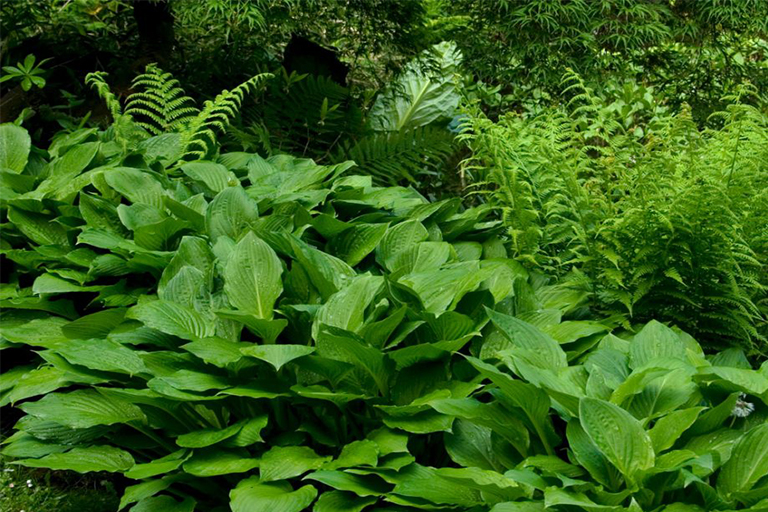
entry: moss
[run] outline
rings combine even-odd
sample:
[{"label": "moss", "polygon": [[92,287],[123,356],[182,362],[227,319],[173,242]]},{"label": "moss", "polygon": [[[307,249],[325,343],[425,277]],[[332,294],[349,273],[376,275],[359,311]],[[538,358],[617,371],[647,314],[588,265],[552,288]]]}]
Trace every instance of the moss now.
[{"label": "moss", "polygon": [[0,509],[4,512],[108,512],[117,510],[119,499],[114,487],[108,475],[96,473],[81,475],[76,473],[25,468],[20,466],[3,463],[0,459]]}]

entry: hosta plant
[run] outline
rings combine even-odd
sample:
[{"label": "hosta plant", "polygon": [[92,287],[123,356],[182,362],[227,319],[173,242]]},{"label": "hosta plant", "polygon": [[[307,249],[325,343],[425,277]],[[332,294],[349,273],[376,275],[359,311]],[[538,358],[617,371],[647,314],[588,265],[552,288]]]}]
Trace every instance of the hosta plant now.
[{"label": "hosta plant", "polygon": [[125,149],[110,143],[111,134],[85,129],[57,137],[47,150],[33,148],[23,127],[1,126],[3,283],[0,340],[4,360],[16,363],[0,377],[0,405],[21,415],[1,450],[4,460],[29,467],[120,474],[131,482],[123,491],[121,511],[263,511],[462,510],[503,512],[548,510],[765,510],[768,502],[768,363],[756,371],[738,348],[706,357],[693,337],[656,322],[626,330],[610,320],[590,319],[583,292],[546,284],[508,256],[488,207],[462,208],[459,198],[430,203],[412,188],[373,186],[370,177],[355,176],[353,162],[324,166],[285,155],[226,153],[191,162],[159,157],[150,142]]}]

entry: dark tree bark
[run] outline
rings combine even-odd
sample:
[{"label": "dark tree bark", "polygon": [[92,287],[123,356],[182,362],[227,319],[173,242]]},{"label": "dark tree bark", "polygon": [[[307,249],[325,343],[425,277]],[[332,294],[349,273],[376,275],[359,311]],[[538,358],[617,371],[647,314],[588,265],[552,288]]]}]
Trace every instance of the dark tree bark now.
[{"label": "dark tree bark", "polygon": [[284,52],[284,59],[283,64],[289,72],[293,71],[328,77],[342,85],[346,85],[346,79],[349,69],[338,57],[335,52],[302,37],[294,34]]},{"label": "dark tree bark", "polygon": [[139,43],[142,60],[146,59],[147,62],[155,62],[162,63],[170,59],[175,44],[174,25],[174,19],[169,0],[133,0],[133,13],[139,36]]}]

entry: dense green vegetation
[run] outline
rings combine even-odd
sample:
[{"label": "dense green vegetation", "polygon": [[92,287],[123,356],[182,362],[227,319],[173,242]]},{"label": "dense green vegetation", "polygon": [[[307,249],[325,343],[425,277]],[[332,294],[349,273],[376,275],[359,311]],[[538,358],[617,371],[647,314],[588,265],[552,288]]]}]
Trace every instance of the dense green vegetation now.
[{"label": "dense green vegetation", "polygon": [[768,511],[768,5],[758,0],[485,1],[393,0],[40,1],[2,2],[2,123],[0,127],[0,458],[2,510],[359,512],[364,511]]}]

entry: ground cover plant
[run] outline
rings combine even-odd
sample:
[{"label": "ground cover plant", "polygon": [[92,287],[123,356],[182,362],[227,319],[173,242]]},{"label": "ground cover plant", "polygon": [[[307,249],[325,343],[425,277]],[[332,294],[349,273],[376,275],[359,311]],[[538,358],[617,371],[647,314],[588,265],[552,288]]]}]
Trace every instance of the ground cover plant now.
[{"label": "ground cover plant", "polygon": [[[306,158],[217,151],[216,139],[250,87],[269,77],[259,77],[199,108],[189,107],[178,116],[160,116],[146,92],[129,98],[124,107],[112,94],[102,74],[90,78],[115,117],[110,129],[82,128],[61,135],[45,150],[33,148],[23,127],[3,124],[4,209],[3,256],[14,263],[3,292],[3,352],[25,362],[2,374],[3,402],[23,411],[1,453],[17,465],[58,470],[117,472],[134,481],[123,490],[120,510],[317,510],[407,509],[539,510],[577,507],[586,510],[764,509],[768,493],[768,363],[755,370],[742,350],[734,348],[707,357],[692,336],[654,321],[626,329],[615,319],[584,319],[588,293],[542,280],[509,255],[502,239],[505,227],[488,203],[465,209],[458,198],[430,202],[412,188],[374,186],[371,177],[356,175],[353,161],[321,166]],[[170,81],[165,94],[180,106],[187,101]],[[152,67],[137,80],[150,82],[160,71]]]},{"label": "ground cover plant", "polygon": [[768,511],[768,123],[766,19],[764,2],[741,0],[585,2],[577,1],[310,0],[123,1],[105,0],[2,2],[0,132],[0,510],[176,512],[571,511]]},{"label": "ground cover plant", "polygon": [[755,91],[745,89],[740,96],[732,97],[725,111],[713,115],[717,128],[698,129],[687,110],[671,115],[649,91],[625,86],[620,96],[601,97],[574,73],[567,76],[571,98],[567,106],[547,109],[529,116],[509,113],[495,123],[476,108],[468,111],[462,136],[473,150],[464,167],[480,193],[498,209],[507,227],[507,236],[513,257],[551,276],[556,275],[590,292],[595,306],[606,314],[626,314],[638,320],[654,318],[674,322],[713,347],[739,345],[765,353],[768,261],[765,248],[766,191],[768,187],[768,117],[762,109],[748,104]]}]

